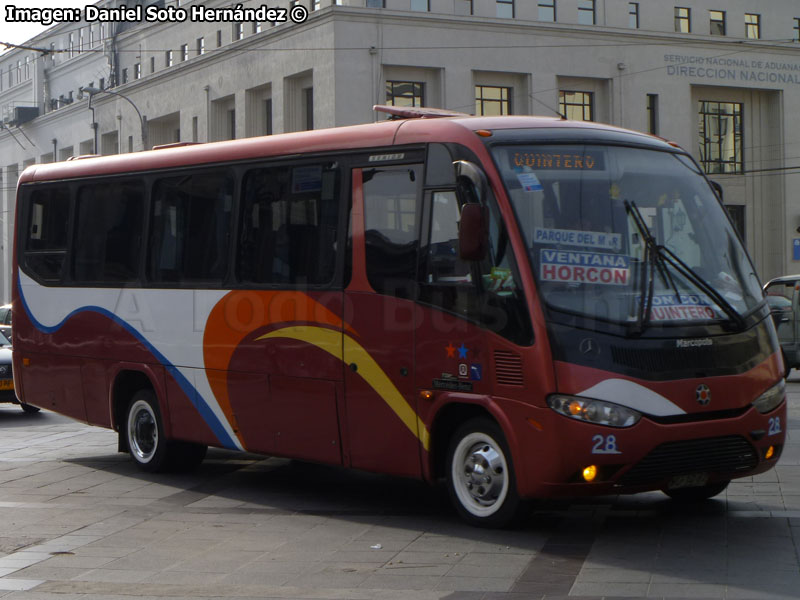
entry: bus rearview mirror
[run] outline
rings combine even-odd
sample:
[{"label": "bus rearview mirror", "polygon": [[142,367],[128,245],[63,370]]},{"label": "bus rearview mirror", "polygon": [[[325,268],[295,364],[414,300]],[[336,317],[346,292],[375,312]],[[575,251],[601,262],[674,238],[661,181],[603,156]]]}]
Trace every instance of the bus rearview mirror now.
[{"label": "bus rearview mirror", "polygon": [[486,256],[487,248],[487,230],[483,207],[479,203],[465,203],[461,209],[461,215],[459,225],[459,255],[461,259],[469,261],[480,261]]}]

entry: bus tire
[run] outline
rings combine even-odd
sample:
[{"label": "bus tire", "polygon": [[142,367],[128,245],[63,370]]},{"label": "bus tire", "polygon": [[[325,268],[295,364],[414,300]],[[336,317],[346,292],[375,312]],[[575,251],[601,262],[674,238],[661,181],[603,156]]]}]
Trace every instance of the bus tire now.
[{"label": "bus tire", "polygon": [[679,502],[684,503],[701,502],[716,496],[724,491],[730,482],[726,481],[723,482],[711,484],[703,486],[682,488],[671,490],[664,489],[663,492],[673,500]]},{"label": "bus tire", "polygon": [[35,414],[39,412],[40,412],[40,408],[29,404],[26,404],[20,403],[20,405],[23,411],[28,414]]},{"label": "bus tire", "polygon": [[450,499],[460,516],[470,524],[482,527],[505,527],[514,523],[524,512],[524,505],[518,494],[511,455],[503,432],[494,421],[484,418],[475,418],[464,423],[456,431],[450,440],[447,456],[447,485]]},{"label": "bus tire", "polygon": [[125,420],[125,433],[128,450],[136,465],[142,470],[148,472],[157,472],[166,470],[169,461],[167,440],[165,438],[162,419],[154,391],[147,389],[142,389],[135,393],[128,407]]}]

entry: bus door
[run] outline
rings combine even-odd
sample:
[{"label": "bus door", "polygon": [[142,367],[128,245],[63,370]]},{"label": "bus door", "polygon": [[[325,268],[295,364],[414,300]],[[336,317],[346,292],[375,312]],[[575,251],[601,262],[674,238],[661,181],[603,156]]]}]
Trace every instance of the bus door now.
[{"label": "bus door", "polygon": [[345,291],[344,355],[346,400],[345,463],[354,467],[407,476],[420,476],[420,433],[417,426],[414,381],[414,348],[416,317],[415,290],[423,168],[421,163],[382,165],[369,161],[369,166],[352,170],[353,198],[351,229],[352,251],[352,277]]}]

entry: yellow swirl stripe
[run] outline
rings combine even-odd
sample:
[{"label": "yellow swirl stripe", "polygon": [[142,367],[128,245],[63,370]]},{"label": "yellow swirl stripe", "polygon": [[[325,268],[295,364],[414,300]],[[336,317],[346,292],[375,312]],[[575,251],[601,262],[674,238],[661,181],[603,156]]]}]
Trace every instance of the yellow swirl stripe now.
[{"label": "yellow swirl stripe", "polygon": [[412,433],[422,443],[425,450],[429,450],[429,433],[425,425],[382,369],[363,347],[350,337],[344,334],[344,347],[342,347],[342,333],[332,329],[313,326],[292,326],[273,331],[256,339],[289,338],[305,342],[316,346],[348,364],[355,362],[358,366],[358,373],[388,405]]}]

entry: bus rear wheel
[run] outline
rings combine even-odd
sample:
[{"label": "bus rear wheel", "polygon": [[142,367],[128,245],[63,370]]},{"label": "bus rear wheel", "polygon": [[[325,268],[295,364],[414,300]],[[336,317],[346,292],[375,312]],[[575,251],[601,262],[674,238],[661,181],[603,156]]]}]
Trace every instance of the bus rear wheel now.
[{"label": "bus rear wheel", "polygon": [[169,440],[165,438],[162,418],[155,395],[152,390],[145,389],[137,392],[132,399],[127,412],[125,428],[127,447],[132,458],[139,468],[148,472],[175,471],[186,471],[197,467],[203,460],[207,451],[207,445],[175,440]]},{"label": "bus rear wheel", "polygon": [[134,394],[127,411],[125,426],[125,432],[128,450],[131,456],[138,467],[146,472],[157,472],[165,469],[168,461],[167,443],[164,435],[162,419],[155,395],[151,390],[140,390]]},{"label": "bus rear wheel", "polygon": [[524,505],[517,493],[512,459],[503,432],[495,422],[484,418],[477,418],[466,422],[459,427],[451,439],[447,456],[447,487],[452,502],[460,516],[471,524],[483,527],[503,527],[513,524],[523,513]]}]

